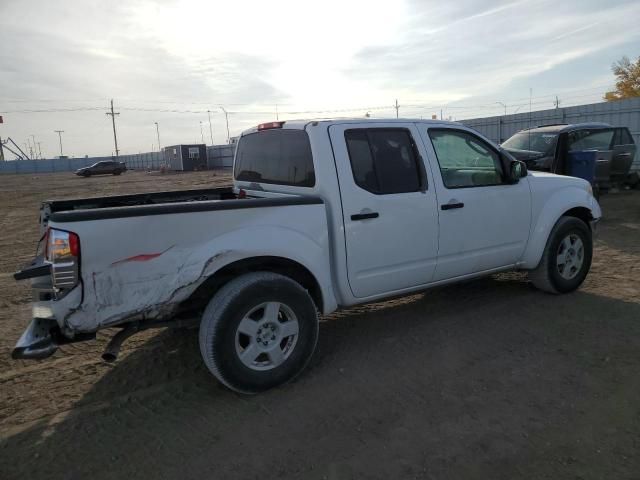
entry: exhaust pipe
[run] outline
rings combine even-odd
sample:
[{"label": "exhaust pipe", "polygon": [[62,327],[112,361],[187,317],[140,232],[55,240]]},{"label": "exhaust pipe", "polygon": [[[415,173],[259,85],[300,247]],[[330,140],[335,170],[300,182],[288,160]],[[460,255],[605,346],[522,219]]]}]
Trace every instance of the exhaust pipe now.
[{"label": "exhaust pipe", "polygon": [[124,341],[139,331],[139,326],[136,324],[131,324],[122,329],[113,336],[109,342],[102,355],[103,360],[110,363],[114,362],[117,358]]},{"label": "exhaust pipe", "polygon": [[166,321],[152,322],[142,321],[131,323],[124,327],[113,336],[109,342],[102,355],[103,360],[110,363],[114,362],[117,358],[124,341],[133,335],[141,331],[151,328],[171,327],[178,328],[189,328],[198,327],[200,320],[196,317],[192,318],[183,318]]}]

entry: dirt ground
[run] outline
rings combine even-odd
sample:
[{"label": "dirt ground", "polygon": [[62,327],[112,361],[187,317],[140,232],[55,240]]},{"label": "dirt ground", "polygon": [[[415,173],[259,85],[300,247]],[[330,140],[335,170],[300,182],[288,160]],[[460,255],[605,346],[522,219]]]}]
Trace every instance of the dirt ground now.
[{"label": "dirt ground", "polygon": [[10,350],[30,319],[28,285],[14,282],[11,274],[32,257],[37,240],[37,208],[44,199],[203,187],[228,183],[230,178],[221,172],[168,175],[129,172],[121,177],[78,178],[68,173],[0,177],[0,479],[255,479],[280,478],[343,479],[514,479],[640,479],[640,191],[611,194],[602,199],[604,214],[591,273],[580,291],[566,296],[550,296],[530,288],[523,273],[505,274],[387,302],[350,309],[323,319],[318,350],[308,370],[294,383],[254,397],[239,396],[221,387],[202,365],[195,331],[148,331],[127,341],[116,364],[106,364],[99,359],[110,333],[99,334],[97,341],[66,346],[46,361],[11,361]]}]

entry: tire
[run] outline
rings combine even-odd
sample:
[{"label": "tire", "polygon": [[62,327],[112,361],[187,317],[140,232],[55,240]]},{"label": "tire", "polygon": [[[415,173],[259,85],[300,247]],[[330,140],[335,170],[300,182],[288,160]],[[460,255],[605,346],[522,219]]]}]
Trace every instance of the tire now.
[{"label": "tire", "polygon": [[113,175],[117,176],[121,174],[123,172],[119,171],[115,171],[114,170]]},{"label": "tire", "polygon": [[238,393],[255,394],[288,382],[300,374],[309,362],[317,344],[318,334],[318,316],[315,304],[307,291],[298,283],[287,277],[270,272],[254,272],[237,277],[218,291],[209,302],[203,314],[200,326],[199,337],[200,348],[203,359],[210,372],[224,385]]},{"label": "tire", "polygon": [[91,176],[91,172],[85,172],[84,171],[83,176],[86,178]]},{"label": "tire", "polygon": [[[552,229],[539,264],[534,270],[529,271],[529,279],[537,289],[553,294],[568,293],[574,291],[582,284],[590,269],[592,258],[592,235],[589,227],[580,219],[573,217],[561,217]],[[580,246],[577,240],[582,243],[582,252],[580,255]],[[560,264],[560,259],[564,257],[565,263]]]}]

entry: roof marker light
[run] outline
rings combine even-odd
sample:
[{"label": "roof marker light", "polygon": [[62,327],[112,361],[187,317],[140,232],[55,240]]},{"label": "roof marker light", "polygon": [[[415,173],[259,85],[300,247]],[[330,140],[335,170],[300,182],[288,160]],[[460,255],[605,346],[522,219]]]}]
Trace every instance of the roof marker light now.
[{"label": "roof marker light", "polygon": [[276,122],[271,122],[259,124],[257,128],[258,130],[259,131],[278,128],[282,128],[285,122],[283,121],[280,121]]}]

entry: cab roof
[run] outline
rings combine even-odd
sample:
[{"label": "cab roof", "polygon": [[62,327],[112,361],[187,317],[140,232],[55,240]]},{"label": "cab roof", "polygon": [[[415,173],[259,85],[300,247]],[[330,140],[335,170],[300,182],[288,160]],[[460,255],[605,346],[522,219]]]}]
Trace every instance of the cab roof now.
[{"label": "cab roof", "polygon": [[272,126],[267,128],[297,129],[301,130],[305,129],[308,124],[322,124],[327,125],[336,124],[363,123],[378,124],[382,123],[387,124],[392,124],[397,123],[401,124],[412,123],[419,123],[428,124],[432,126],[454,126],[464,127],[464,125],[458,122],[453,122],[441,120],[407,118],[391,119],[377,118],[373,119],[369,118],[355,118],[351,117],[347,118],[313,119],[300,119],[275,122],[270,122],[253,127],[243,131],[241,135],[244,135],[262,130],[262,125],[273,125],[281,123],[280,127]]}]

